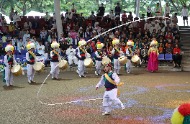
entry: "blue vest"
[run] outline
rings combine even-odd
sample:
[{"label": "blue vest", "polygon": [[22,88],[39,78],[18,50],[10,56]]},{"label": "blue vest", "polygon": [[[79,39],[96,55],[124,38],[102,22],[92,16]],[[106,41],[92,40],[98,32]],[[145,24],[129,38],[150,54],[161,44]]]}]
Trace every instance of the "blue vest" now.
[{"label": "blue vest", "polygon": [[113,56],[114,59],[118,59],[120,55],[120,54],[114,47],[115,51],[115,52]]},{"label": "blue vest", "polygon": [[[105,88],[109,88],[112,89],[117,88],[117,86],[109,82],[105,77],[104,75],[105,86],[104,84]],[[112,77],[113,72],[109,72],[108,75],[113,81],[114,79]]]}]

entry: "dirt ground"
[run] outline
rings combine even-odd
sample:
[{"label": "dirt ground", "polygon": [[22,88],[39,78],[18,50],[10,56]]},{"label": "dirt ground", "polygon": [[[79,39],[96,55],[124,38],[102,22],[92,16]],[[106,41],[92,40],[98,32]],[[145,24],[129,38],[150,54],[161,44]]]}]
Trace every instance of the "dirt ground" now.
[{"label": "dirt ground", "polygon": [[[60,74],[61,80],[59,81],[51,80],[51,75],[47,80],[43,86],[42,83],[45,78],[48,74],[48,70],[42,73],[36,73],[35,77],[36,85],[28,85],[26,76],[14,77],[14,88],[6,88],[2,82],[0,84],[0,97],[1,101],[0,108],[0,124],[169,124],[173,110],[181,104],[190,100],[190,72],[170,72],[162,70],[155,73],[150,73],[142,69],[133,70],[132,74],[127,74],[123,71],[120,76],[121,80],[126,84],[118,88],[121,90],[120,100],[124,103],[126,110],[121,110],[118,106],[114,106],[111,115],[107,116],[102,116],[102,100],[97,98],[102,98],[104,91],[104,87],[95,91],[95,87],[98,82],[100,77],[94,75],[93,69],[90,69],[86,78],[79,78],[75,71],[62,71]],[[39,97],[37,97],[37,93],[39,93]],[[40,93],[38,92],[40,88],[41,87]]]}]

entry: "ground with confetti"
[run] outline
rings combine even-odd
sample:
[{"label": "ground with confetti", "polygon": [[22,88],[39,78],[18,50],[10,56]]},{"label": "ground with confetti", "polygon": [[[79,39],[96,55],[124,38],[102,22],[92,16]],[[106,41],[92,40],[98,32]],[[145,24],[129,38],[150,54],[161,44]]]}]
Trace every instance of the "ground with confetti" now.
[{"label": "ground with confetti", "polygon": [[[121,110],[118,106],[114,106],[114,111],[108,116],[102,116],[101,114],[102,100],[101,99],[104,91],[104,87],[98,90],[95,90],[95,86],[101,77],[94,75],[94,70],[92,69],[88,70],[87,78],[79,78],[75,71],[63,71],[60,75],[61,79],[59,81],[53,80],[49,77],[39,93],[39,99],[37,97],[37,93],[41,84],[49,72],[37,73],[35,77],[37,84],[33,85],[28,85],[26,76],[16,77],[14,79],[14,88],[6,88],[1,81],[0,94],[1,103],[0,106],[0,119],[2,124],[67,124],[119,124],[123,123],[134,124],[168,124],[172,115],[173,110],[182,103],[188,102],[190,94],[189,72],[177,72],[159,71],[155,73],[151,73],[144,71],[144,68],[139,68],[132,71],[132,74],[125,74],[123,71],[120,77],[125,84],[120,87],[121,93],[120,98],[126,108],[125,110]],[[42,105],[39,101],[43,102]]]}]

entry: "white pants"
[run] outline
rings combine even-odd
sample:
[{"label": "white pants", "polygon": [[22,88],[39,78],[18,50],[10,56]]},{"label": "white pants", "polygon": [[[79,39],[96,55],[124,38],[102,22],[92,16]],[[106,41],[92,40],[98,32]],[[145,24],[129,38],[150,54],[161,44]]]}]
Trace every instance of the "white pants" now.
[{"label": "white pants", "polygon": [[78,63],[78,58],[77,60],[76,56],[68,56],[68,61],[69,65],[72,65],[74,63],[76,66]]},{"label": "white pants", "polygon": [[118,105],[122,108],[124,108],[124,105],[123,104],[117,96],[117,90],[119,89],[115,88],[109,91],[105,91],[103,98],[103,106],[104,112],[110,112],[111,110],[111,105],[113,101],[115,105]]},{"label": "white pants", "polygon": [[33,69],[33,65],[29,64],[27,64],[27,75],[29,83],[31,81],[33,81],[35,73],[35,70]]},{"label": "white pants", "polygon": [[5,69],[5,75],[6,85],[8,86],[13,85],[13,73],[12,73],[10,68],[8,67],[3,68]]},{"label": "white pants", "polygon": [[58,62],[52,62],[50,63],[51,69],[50,73],[52,74],[52,78],[58,78],[59,72],[60,72],[58,64],[60,63]]},{"label": "white pants", "polygon": [[120,64],[118,59],[114,59],[114,72],[118,74],[119,74],[120,69],[120,67],[121,69]]},{"label": "white pants", "polygon": [[128,59],[126,65],[126,72],[129,73],[131,72],[132,65],[131,60]]},{"label": "white pants", "polygon": [[85,68],[84,64],[84,60],[79,60],[78,63],[78,74],[81,76],[85,75],[84,74]]},{"label": "white pants", "polygon": [[96,59],[96,65],[95,63],[96,71],[99,75],[101,72],[101,62],[103,61],[97,61]]}]

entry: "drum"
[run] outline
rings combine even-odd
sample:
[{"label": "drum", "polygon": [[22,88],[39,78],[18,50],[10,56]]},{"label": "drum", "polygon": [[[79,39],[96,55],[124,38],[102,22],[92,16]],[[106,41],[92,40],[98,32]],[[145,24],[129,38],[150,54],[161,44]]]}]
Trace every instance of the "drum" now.
[{"label": "drum", "polygon": [[41,62],[37,62],[33,65],[33,69],[38,72],[40,72],[44,69],[45,65]]},{"label": "drum", "polygon": [[66,60],[62,59],[63,60],[60,60],[59,64],[59,68],[63,70],[66,69],[67,69],[68,65],[68,62]]},{"label": "drum", "polygon": [[90,58],[86,58],[84,61],[84,66],[88,68],[92,67],[93,65],[93,60]]},{"label": "drum", "polygon": [[14,65],[13,66],[11,69],[11,71],[15,76],[19,76],[22,75],[22,67],[18,64]]},{"label": "drum", "polygon": [[127,57],[126,56],[122,56],[118,58],[118,62],[119,61],[121,65],[125,65],[127,62]]},{"label": "drum", "polygon": [[131,61],[135,64],[139,65],[140,63],[140,58],[136,55],[134,55],[131,59]]},{"label": "drum", "polygon": [[102,61],[102,65],[104,65],[112,62],[111,61],[106,55],[105,57],[103,57]]}]

